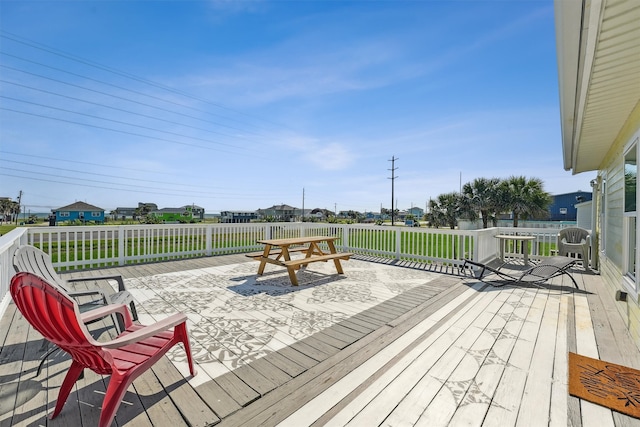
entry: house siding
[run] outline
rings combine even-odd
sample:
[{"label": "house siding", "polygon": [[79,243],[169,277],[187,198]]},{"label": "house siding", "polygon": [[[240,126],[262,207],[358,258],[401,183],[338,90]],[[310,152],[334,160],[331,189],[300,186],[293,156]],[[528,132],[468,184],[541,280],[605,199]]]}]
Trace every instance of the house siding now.
[{"label": "house siding", "polygon": [[[630,334],[639,348],[640,346],[640,298],[638,292],[631,288],[625,283],[623,267],[624,263],[624,163],[624,150],[630,143],[640,136],[640,104],[638,104],[628,119],[615,142],[607,154],[599,170],[599,175],[606,180],[604,199],[605,206],[604,225],[604,235],[599,237],[604,240],[604,246],[600,243],[600,273],[607,287],[606,294],[613,298],[619,290],[628,292],[627,301],[616,301],[615,307],[627,324]],[[640,215],[636,226],[640,226]],[[599,231],[603,228],[599,226]]]}]

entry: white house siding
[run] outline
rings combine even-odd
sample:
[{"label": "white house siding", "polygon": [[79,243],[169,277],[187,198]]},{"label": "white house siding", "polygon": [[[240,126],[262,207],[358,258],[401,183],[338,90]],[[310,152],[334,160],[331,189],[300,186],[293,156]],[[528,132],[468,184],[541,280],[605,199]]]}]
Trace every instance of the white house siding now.
[{"label": "white house siding", "polygon": [[[599,236],[606,241],[600,243],[600,248],[605,250],[600,254],[600,272],[608,288],[607,292],[613,299],[618,289],[629,293],[627,302],[617,301],[616,306],[621,315],[626,321],[630,332],[636,343],[640,348],[640,301],[637,292],[624,283],[624,274],[623,270],[624,258],[623,212],[624,176],[623,154],[626,146],[640,136],[640,104],[638,104],[613,145],[607,154],[598,174],[606,181],[604,201],[606,207],[605,213],[604,236]],[[640,218],[637,224],[640,224]]]}]

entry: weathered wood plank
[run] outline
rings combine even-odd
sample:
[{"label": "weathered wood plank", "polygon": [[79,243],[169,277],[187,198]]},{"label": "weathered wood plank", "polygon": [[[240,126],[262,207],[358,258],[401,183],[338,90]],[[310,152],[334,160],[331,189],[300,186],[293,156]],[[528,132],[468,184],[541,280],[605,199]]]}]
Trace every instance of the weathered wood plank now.
[{"label": "weathered wood plank", "polygon": [[[299,400],[310,400],[286,418],[283,425],[298,425],[316,420],[347,396],[360,385],[364,383],[375,372],[386,365],[401,350],[408,347],[434,324],[425,320],[429,324],[418,327],[395,328],[386,336],[389,340],[386,345],[376,348],[368,349],[371,353],[366,360],[359,360],[333,384],[328,389],[326,384],[319,384],[315,387],[306,387],[302,393],[298,394]],[[470,297],[474,292],[470,291],[462,300]],[[282,418],[286,412],[282,411],[276,415]],[[301,399],[300,394],[309,396],[305,399]]]},{"label": "weathered wood plank", "polygon": [[32,379],[39,363],[39,357],[42,353],[41,351],[43,339],[41,335],[32,328],[29,328],[22,364],[19,371],[20,375],[18,385],[16,392],[16,407],[11,421],[12,425],[25,424],[42,425],[46,425],[46,411],[43,411],[47,403],[47,392],[42,386],[40,381]]},{"label": "weathered wood plank", "polygon": [[314,366],[318,363],[318,360],[313,358],[309,357],[303,353],[291,347],[287,347],[278,350],[277,352],[292,361],[304,368],[305,370]]},{"label": "weathered wood plank", "polygon": [[[445,305],[437,310],[443,312],[426,321],[416,322],[413,326],[420,330],[424,330],[423,334],[395,356],[380,369],[359,385],[347,396],[322,416],[313,424],[322,425],[327,422],[333,425],[378,425],[384,420],[387,426],[410,422],[410,414],[415,414],[414,422],[420,415],[422,410],[417,408],[428,403],[429,399],[414,401],[408,395],[415,390],[414,386],[424,377],[426,371],[435,364],[444,350],[464,331],[464,323],[461,313],[474,313],[467,317],[471,321],[479,312],[466,311],[473,299],[456,296],[449,306]],[[431,307],[425,307],[426,311],[436,314]],[[402,403],[406,408],[395,412]],[[416,313],[416,317],[429,318]],[[403,396],[403,400],[398,403],[398,398]]]},{"label": "weathered wood plank", "polygon": [[[593,328],[588,301],[586,295],[577,292],[574,297],[575,307],[577,352],[582,355],[598,359],[599,357],[596,339]],[[582,425],[585,427],[606,427],[614,425],[613,415],[611,410],[584,400],[580,400],[580,404],[582,417]]]},{"label": "weathered wood plank", "polygon": [[0,381],[0,410],[0,423],[11,425],[17,401],[17,391],[18,391],[23,358],[26,350],[26,345],[30,327],[19,312],[14,311],[12,318],[11,333],[8,334],[4,342],[2,351],[0,354],[0,374],[3,381]]},{"label": "weathered wood plank", "polygon": [[305,371],[307,368],[304,367],[293,361],[293,360],[286,357],[280,352],[270,352],[267,356],[263,357],[270,363],[286,374],[290,377],[289,379],[294,377]]},{"label": "weathered wood plank", "polygon": [[[220,426],[272,425],[266,420],[280,410],[281,403],[289,400],[297,400],[291,404],[297,404],[300,397],[298,392],[318,383],[326,382],[340,373],[336,374],[335,370],[344,367],[348,371],[346,363],[354,353],[366,348],[369,343],[377,339],[382,339],[389,328],[384,326],[355,343],[355,344],[317,364],[271,393],[263,397],[249,406],[222,420]],[[295,395],[295,399],[291,397]]]},{"label": "weathered wood plank", "polygon": [[[532,302],[524,300],[522,305],[514,310],[514,313],[525,320],[509,358],[502,377],[486,415],[483,427],[493,427],[512,426],[516,425],[519,409],[527,379],[527,375],[535,345],[535,340],[537,336],[542,318],[545,301],[545,297],[536,293]],[[527,295],[523,293],[523,299]]]},{"label": "weathered wood plank", "polygon": [[551,385],[551,397],[550,418],[549,427],[564,427],[568,425],[568,367],[567,318],[569,310],[569,295],[562,295],[560,298],[557,329],[555,343],[555,356],[553,362],[553,381]]},{"label": "weathered wood plank", "polygon": [[[159,360],[152,368],[153,373],[155,374],[160,385],[168,395],[173,403],[178,409],[180,413],[189,424],[194,427],[204,427],[219,422],[219,419],[214,412],[215,408],[214,402],[219,402],[221,397],[229,396],[225,393],[217,393],[209,399],[213,402],[211,407],[205,403],[176,367],[165,357]],[[225,404],[233,404],[238,410],[239,406],[234,402],[229,402]],[[179,426],[181,422],[177,422],[174,426]]]},{"label": "weathered wood plank", "polygon": [[556,297],[550,296],[547,290],[546,302],[539,329],[545,333],[538,332],[536,341],[521,404],[521,408],[516,426],[533,426],[538,424],[550,414],[551,396],[551,387],[553,380],[553,365],[555,349],[559,311],[559,301]]}]

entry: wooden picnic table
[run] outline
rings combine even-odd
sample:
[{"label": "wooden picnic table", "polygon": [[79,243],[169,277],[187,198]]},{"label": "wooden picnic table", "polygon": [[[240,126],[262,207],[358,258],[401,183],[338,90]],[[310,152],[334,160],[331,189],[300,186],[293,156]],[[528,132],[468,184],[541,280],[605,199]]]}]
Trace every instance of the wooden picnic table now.
[{"label": "wooden picnic table", "polygon": [[[248,256],[260,261],[258,271],[258,275],[262,275],[267,263],[283,266],[287,268],[292,285],[298,286],[298,281],[295,271],[313,262],[333,260],[338,274],[344,274],[340,260],[348,260],[354,254],[346,252],[337,252],[334,242],[339,237],[323,236],[306,237],[278,239],[257,240],[257,242],[265,245],[264,251],[247,254]],[[305,254],[305,258],[293,259],[292,261],[290,254],[296,252],[301,252]],[[327,253],[319,246],[325,242],[329,250]]]}]

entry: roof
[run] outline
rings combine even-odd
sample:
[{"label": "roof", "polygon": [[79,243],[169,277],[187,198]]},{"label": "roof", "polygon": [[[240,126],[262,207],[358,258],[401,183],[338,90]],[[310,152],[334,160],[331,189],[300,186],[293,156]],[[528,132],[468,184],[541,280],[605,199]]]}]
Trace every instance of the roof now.
[{"label": "roof", "polygon": [[640,101],[640,2],[620,0],[555,0],[556,30],[564,169],[577,173],[599,169],[600,164],[622,129],[625,123]]},{"label": "roof", "polygon": [[54,211],[104,211],[104,209],[84,202],[76,202],[69,205],[54,209]]},{"label": "roof", "polygon": [[185,208],[163,208],[156,210],[152,211],[152,213],[179,213],[181,214],[187,211]]},{"label": "roof", "polygon": [[269,208],[265,209],[266,210],[293,210],[298,209],[291,206],[284,204],[280,204],[282,205],[275,205]]}]

